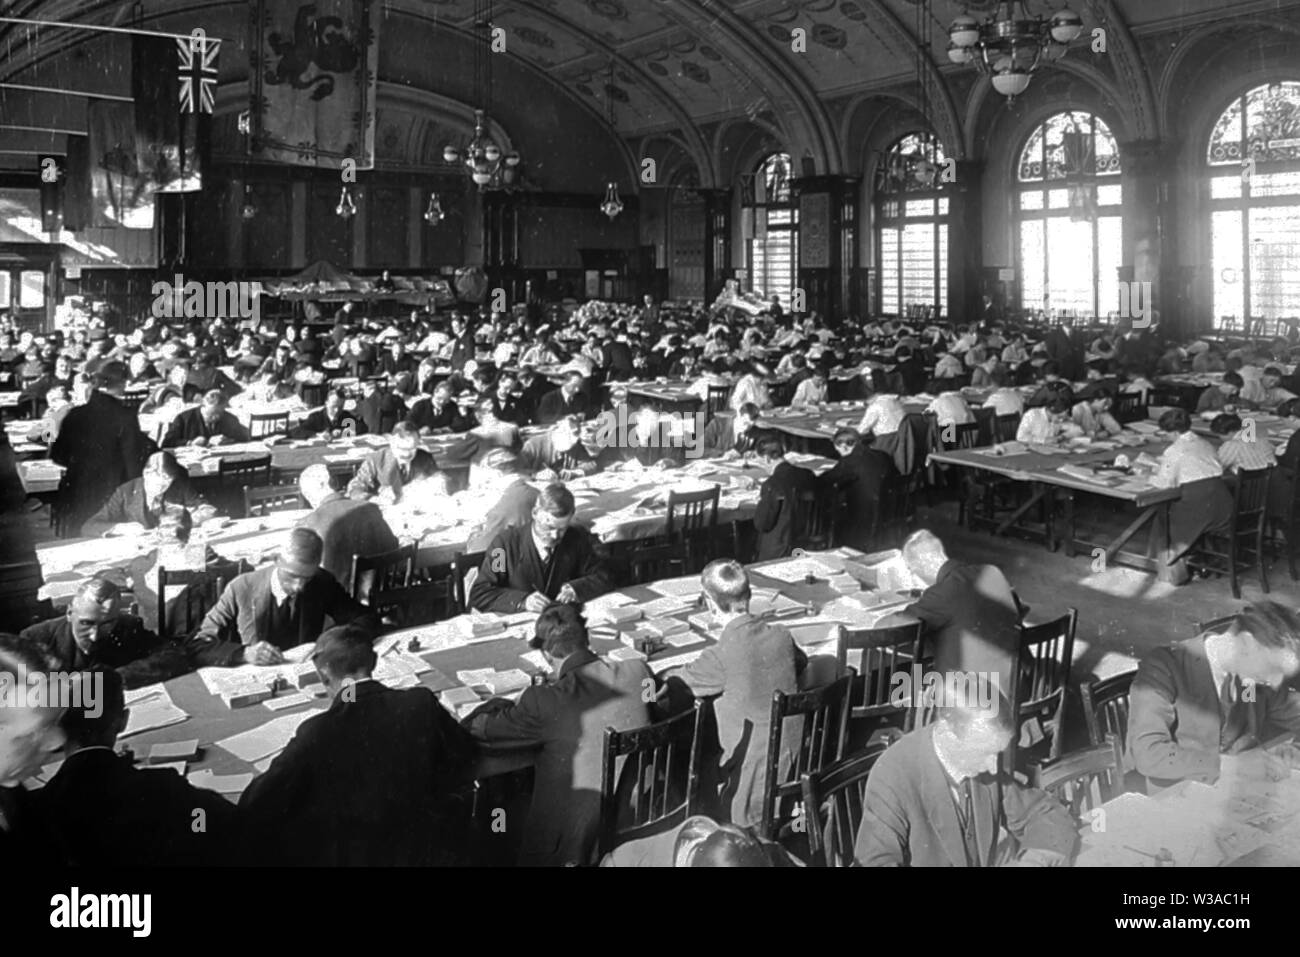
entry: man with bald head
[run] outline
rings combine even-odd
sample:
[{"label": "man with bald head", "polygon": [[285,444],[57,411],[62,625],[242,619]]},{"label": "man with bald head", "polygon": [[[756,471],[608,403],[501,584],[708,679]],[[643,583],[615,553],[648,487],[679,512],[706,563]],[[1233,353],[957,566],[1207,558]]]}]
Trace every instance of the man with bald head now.
[{"label": "man with bald head", "polygon": [[301,526],[289,531],[276,561],[231,580],[187,647],[197,666],[231,666],[246,663],[269,666],[284,661],[282,651],[315,641],[324,629],[327,617],[334,625],[355,624],[376,633],[380,624],[373,612],[350,597],[332,574],[321,568],[323,545],[319,534]]}]

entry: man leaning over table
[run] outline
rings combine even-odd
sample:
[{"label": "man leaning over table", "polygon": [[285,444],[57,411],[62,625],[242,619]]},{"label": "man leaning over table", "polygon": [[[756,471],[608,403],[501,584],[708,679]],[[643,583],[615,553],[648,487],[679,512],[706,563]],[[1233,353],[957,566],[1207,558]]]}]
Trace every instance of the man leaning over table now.
[{"label": "man leaning over table", "polygon": [[381,504],[400,502],[406,486],[420,479],[439,477],[438,465],[432,453],[421,448],[418,429],[408,420],[394,426],[389,439],[389,444],[368,456],[361,464],[347,488],[347,496],[358,501],[375,501]]},{"label": "man leaning over table", "polygon": [[81,584],[62,616],[32,625],[22,631],[20,636],[34,645],[61,670],[82,670],[100,667],[116,669],[128,689],[166,680],[189,671],[190,663],[180,645],[160,638],[146,627],[140,617],[123,612],[121,591],[114,582],[101,578],[91,578]]},{"label": "man leaning over table", "polygon": [[293,528],[288,534],[276,562],[237,577],[229,583],[186,648],[197,666],[272,665],[283,661],[282,651],[316,640],[324,628],[326,617],[335,625],[354,624],[377,631],[380,625],[376,614],[350,597],[334,576],[320,567],[324,547],[318,533],[305,528]]},{"label": "man leaning over table", "polygon": [[1131,685],[1127,759],[1146,779],[1153,792],[1185,778],[1211,784],[1225,776],[1282,780],[1290,767],[1300,767],[1300,751],[1289,745],[1272,755],[1260,746],[1282,734],[1300,733],[1300,694],[1286,687],[1286,682],[1300,672],[1300,615],[1275,601],[1248,604],[1231,622],[1190,639],[1153,650],[1141,662]]},{"label": "man leaning over table", "polygon": [[335,480],[325,465],[318,463],[307,467],[299,477],[299,491],[313,511],[298,524],[317,533],[323,542],[321,567],[347,588],[350,583],[354,555],[373,556],[397,549],[400,543],[378,507],[372,503],[350,499],[338,491]]},{"label": "man leaning over table", "polygon": [[486,551],[481,568],[469,594],[469,604],[477,610],[507,613],[522,611],[539,612],[552,602],[580,603],[609,591],[612,585],[606,563],[590,533],[574,523],[575,501],[571,492],[562,484],[554,483],[546,487],[537,498],[530,523],[507,528],[494,538]]},{"label": "man leaning over table", "polygon": [[213,447],[231,443],[244,443],[250,441],[250,432],[227,408],[227,398],[217,389],[205,393],[199,406],[182,412],[173,419],[161,444],[163,448],[170,449],[188,445]]},{"label": "man leaning over table", "polygon": [[205,501],[191,486],[186,472],[171,453],[159,451],[149,456],[141,476],[118,487],[106,503],[83,524],[82,535],[99,536],[114,530],[122,531],[121,526],[137,526],[140,531],[156,528],[167,508],[182,508],[189,512],[193,524],[200,524],[214,516],[216,509]]}]

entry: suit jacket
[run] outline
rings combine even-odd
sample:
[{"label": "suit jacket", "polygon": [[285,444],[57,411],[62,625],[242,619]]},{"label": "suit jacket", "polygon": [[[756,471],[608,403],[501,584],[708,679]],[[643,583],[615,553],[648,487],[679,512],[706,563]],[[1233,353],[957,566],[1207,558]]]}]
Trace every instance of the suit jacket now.
[{"label": "suit jacket", "polygon": [[356,416],[365,427],[365,431],[371,434],[388,434],[396,424],[405,417],[406,410],[400,398],[391,394],[378,391],[357,401]]},{"label": "suit jacket", "polygon": [[420,429],[428,428],[432,430],[445,429],[457,432],[467,430],[473,423],[461,414],[458,405],[452,401],[445,402],[441,409],[434,409],[430,399],[420,399],[410,410],[408,419]]},{"label": "suit jacket", "polygon": [[426,687],[395,691],[368,679],[339,694],[327,710],[303,723],[280,756],[245,791],[238,805],[251,850],[267,856],[269,863],[298,865],[415,866],[450,862],[446,855],[459,841],[460,824],[447,813],[447,798],[456,787],[469,780],[475,744]]},{"label": "suit jacket", "polygon": [[[135,522],[147,528],[157,528],[160,516],[149,510],[142,478],[135,478],[118,487],[103,506],[84,523],[81,534],[88,536],[102,535],[118,523]],[[173,483],[162,496],[163,505],[181,506],[192,511],[206,504],[185,479]]]},{"label": "suit jacket", "polygon": [[[722,798],[729,803],[731,824],[757,827],[762,821],[764,788],[766,783],[772,692],[792,693],[798,690],[798,677],[808,661],[786,629],[744,614],[728,623],[715,645],[709,647],[678,676],[697,698],[719,696],[714,704],[721,754]],[[797,719],[790,719],[783,731],[780,767],[784,772],[798,750]]]},{"label": "suit jacket", "polygon": [[561,389],[557,388],[540,397],[536,413],[536,421],[540,424],[552,424],[564,416],[575,415],[584,420],[591,414],[589,397],[580,389],[571,399],[566,399]]},{"label": "suit jacket", "polygon": [[277,566],[269,565],[239,576],[229,583],[186,648],[197,666],[229,666],[239,663],[244,647],[263,640],[283,650],[314,641],[325,628],[324,621],[328,617],[334,625],[355,624],[378,631],[379,621],[369,609],[352,599],[333,576],[322,570],[306,583],[296,599],[298,627],[293,634],[275,628],[276,604],[271,589],[271,577]]},{"label": "suit jacket", "polygon": [[238,443],[249,442],[251,437],[247,428],[230,412],[222,410],[214,423],[210,426],[204,421],[199,408],[192,408],[179,413],[172,421],[162,443],[162,448],[169,449],[187,445],[195,439],[200,437],[208,439],[221,434],[227,441]]},{"label": "suit jacket", "polygon": [[61,670],[84,670],[100,667],[116,669],[128,689],[163,681],[190,671],[191,667],[182,647],[173,642],[161,639],[146,627],[141,618],[123,613],[117,620],[108,634],[94,645],[89,653],[83,652],[75,640],[70,623],[66,617],[55,618],[29,626],[21,632],[21,637],[35,643],[46,656],[57,662]]},{"label": "suit jacket", "polygon": [[870,773],[863,802],[864,811],[854,849],[858,866],[987,867],[999,864],[999,832],[1003,827],[1013,839],[1012,851],[1034,848],[1072,855],[1077,843],[1076,827],[1067,809],[1046,792],[1021,786],[1007,775],[981,775],[972,782],[972,810],[977,840],[977,859],[968,862],[955,800],[950,790],[949,779],[933,747],[933,724],[909,733],[885,750]]},{"label": "suit jacket", "polygon": [[1136,770],[1147,777],[1149,785],[1157,788],[1187,778],[1208,783],[1218,780],[1221,756],[1261,744],[1281,732],[1300,732],[1300,693],[1284,688],[1276,691],[1261,684],[1254,688],[1255,701],[1239,700],[1229,721],[1223,718],[1219,696],[1205,650],[1204,635],[1153,650],[1142,661],[1131,685],[1127,757]]},{"label": "suit jacket", "polygon": [[398,549],[400,543],[377,506],[372,503],[352,500],[339,493],[334,493],[325,498],[299,525],[316,532],[322,539],[324,546],[321,567],[346,587],[351,581],[353,555],[370,556]]},{"label": "suit jacket", "polygon": [[331,433],[335,431],[341,431],[350,425],[354,435],[366,434],[365,422],[357,415],[341,409],[337,418],[330,419],[324,407],[313,411],[296,427],[289,431],[290,438],[301,439],[313,438],[323,433]]},{"label": "suit jacket", "polygon": [[548,431],[531,437],[524,442],[520,455],[522,469],[529,474],[545,469],[556,471],[579,470],[591,475],[598,470],[597,464],[584,444],[580,441],[567,451],[561,452],[556,449],[552,433]]},{"label": "suit jacket", "polygon": [[717,416],[705,426],[703,440],[705,457],[716,457],[731,451],[744,452],[754,449],[758,436],[758,430],[753,427],[743,436],[737,439],[734,429],[734,416]]},{"label": "suit jacket", "polygon": [[539,376],[534,376],[533,380],[526,385],[521,384],[518,402],[519,412],[522,417],[517,423],[522,425],[537,421],[538,409],[542,398],[550,392],[552,387],[548,381]]},{"label": "suit jacket", "polygon": [[897,471],[891,456],[879,450],[860,445],[853,453],[841,459],[828,471],[818,478],[819,487],[828,494],[835,496],[844,504],[838,522],[838,543],[868,550],[874,533],[884,485]]},{"label": "suit jacket", "polygon": [[809,470],[781,461],[777,465],[772,475],[763,483],[753,522],[758,536],[756,561],[764,561],[789,555],[795,539],[803,530],[795,527],[796,502],[800,492],[817,490],[816,476]]},{"label": "suit jacket", "polygon": [[487,512],[482,521],[472,529],[465,549],[469,552],[486,551],[493,541],[508,528],[530,524],[533,509],[540,493],[521,478],[505,488],[500,498]]},{"label": "suit jacket", "polygon": [[66,415],[51,449],[51,459],[66,468],[60,483],[60,504],[66,515],[70,533],[75,534],[84,520],[96,512],[120,485],[141,475],[147,453],[145,436],[141,432],[136,414],[110,395],[96,391],[85,404],[74,408]]},{"label": "suit jacket", "polygon": [[[384,488],[391,489],[399,501],[405,484],[401,477],[399,465],[390,448],[382,448],[373,453],[363,461],[347,488],[347,496],[360,500],[376,495]],[[439,471],[433,453],[419,448],[409,466],[408,482],[437,475]]]},{"label": "suit jacket", "polygon": [[478,610],[508,613],[522,610],[527,597],[536,590],[554,600],[563,585],[570,584],[581,602],[610,591],[612,583],[608,570],[589,532],[572,524],[555,544],[547,561],[542,561],[532,536],[532,525],[530,521],[504,530],[492,540],[477,578],[469,592],[469,604]]},{"label": "suit jacket", "polygon": [[1011,586],[1000,569],[992,565],[964,565],[951,559],[939,569],[937,580],[904,612],[921,620],[925,628],[922,654],[934,656],[933,670],[940,672],[996,672],[1000,675],[1001,690],[1010,698],[1012,671],[1018,656],[1020,614]]},{"label": "suit jacket", "polygon": [[[215,792],[191,786],[182,776],[168,770],[133,767],[130,759],[98,747],[75,752],[67,758],[52,779],[34,797],[34,803],[61,859],[74,866],[125,867],[173,867],[230,863],[237,833],[235,807]],[[195,810],[203,810],[204,830],[195,831]],[[94,812],[87,814],[86,799],[94,794]]]},{"label": "suit jacket", "polygon": [[597,855],[604,734],[607,727],[621,732],[644,726],[653,720],[645,691],[654,692],[654,678],[645,663],[639,660],[613,662],[601,659],[588,649],[576,652],[564,661],[552,683],[526,688],[517,703],[494,713],[479,713],[468,720],[474,736],[484,741],[515,741],[542,745],[535,763],[533,798],[523,832],[520,863],[526,865],[594,864]]}]

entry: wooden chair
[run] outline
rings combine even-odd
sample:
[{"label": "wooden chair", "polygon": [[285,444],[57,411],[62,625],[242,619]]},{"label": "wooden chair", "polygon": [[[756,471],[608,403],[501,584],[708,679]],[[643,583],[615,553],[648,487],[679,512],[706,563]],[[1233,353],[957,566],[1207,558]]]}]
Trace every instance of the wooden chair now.
[{"label": "wooden chair", "polygon": [[467,577],[471,571],[479,571],[487,554],[485,551],[466,553],[458,553],[454,556],[451,566],[451,575],[453,600],[458,613],[463,614],[469,612],[468,589],[466,585]]},{"label": "wooden chair", "polygon": [[308,508],[309,504],[295,485],[279,485],[262,488],[243,488],[244,512],[246,517],[263,517],[272,513],[297,510]]},{"label": "wooden chair", "polygon": [[[841,674],[852,666],[849,661],[849,652],[861,652],[849,697],[847,718],[843,723],[843,735],[839,744],[840,754],[854,751],[848,739],[851,731],[861,729],[858,740],[869,740],[872,734],[894,719],[900,719],[898,726],[901,735],[910,708],[915,707],[915,700],[903,705],[892,700],[893,675],[898,672],[906,672],[918,663],[916,655],[921,642],[922,626],[919,621],[906,625],[865,629],[838,628],[837,643],[837,661]],[[913,688],[913,696],[921,690]]]},{"label": "wooden chair", "polygon": [[995,426],[994,433],[996,442],[1001,443],[1015,441],[1022,415],[1015,413],[995,416]]},{"label": "wooden chair", "polygon": [[1286,554],[1290,576],[1293,581],[1300,580],[1297,571],[1297,552],[1300,545],[1300,477],[1294,468],[1278,464],[1270,482],[1290,482],[1291,494],[1285,505],[1285,514],[1270,516],[1266,523],[1268,541],[1271,545],[1280,538]]},{"label": "wooden chair", "polygon": [[1266,594],[1270,592],[1264,546],[1268,499],[1268,486],[1274,467],[1238,471],[1233,488],[1234,505],[1231,526],[1226,536],[1206,534],[1194,545],[1187,559],[1188,569],[1228,574],[1234,599],[1241,599],[1239,572],[1258,566],[1262,591]]},{"label": "wooden chair", "polygon": [[863,815],[866,784],[870,772],[886,747],[882,742],[870,746],[865,753],[839,761],[821,770],[805,773],[800,782],[810,855],[809,863],[815,867],[847,867],[853,865],[856,837]]},{"label": "wooden chair", "polygon": [[696,571],[697,557],[702,551],[705,558],[710,557],[714,551],[720,493],[720,486],[714,484],[713,488],[697,492],[681,492],[670,490],[668,498],[665,538],[668,542],[684,544],[687,554],[687,572]]},{"label": "wooden chair", "polygon": [[1033,765],[1030,774],[1031,785],[1052,795],[1064,803],[1076,820],[1082,820],[1084,815],[1122,793],[1123,787],[1122,761],[1119,742],[1112,734],[1103,743],[1048,761]]},{"label": "wooden chair", "polygon": [[[622,732],[609,728],[605,731],[601,783],[599,852],[603,856],[622,843],[661,832],[685,821],[695,809],[699,799],[699,764],[700,730],[705,712],[712,704],[706,699],[697,699],[693,709],[662,722]],[[620,828],[620,817],[625,808],[631,811]]]},{"label": "wooden chair", "polygon": [[793,506],[793,547],[811,551],[833,549],[835,545],[835,507],[833,499],[814,490],[804,490],[798,492],[793,504],[782,499],[780,509]]},{"label": "wooden chair", "polygon": [[388,591],[409,586],[415,562],[418,542],[386,552],[372,555],[353,554],[352,568],[349,580],[349,593],[359,601],[368,604],[367,597],[372,591]]},{"label": "wooden chair", "polygon": [[1112,414],[1118,423],[1125,424],[1131,422],[1145,420],[1147,416],[1147,406],[1143,399],[1142,393],[1121,393],[1115,396],[1112,410]]},{"label": "wooden chair", "polygon": [[[788,694],[778,691],[773,693],[769,730],[762,817],[759,834],[769,839],[776,839],[782,821],[781,804],[798,800],[801,794],[801,779],[804,774],[820,770],[841,757],[838,750],[847,718],[851,676],[846,675],[821,688]],[[797,747],[789,768],[782,772],[781,759],[787,718],[802,718]]]},{"label": "wooden chair", "polygon": [[40,565],[36,560],[31,561],[0,564],[0,629],[15,634],[34,623],[54,617],[54,608],[50,600],[38,598],[38,594],[43,581]]},{"label": "wooden chair", "polygon": [[1032,718],[1040,721],[1050,733],[1049,758],[1059,758],[1062,749],[1067,687],[1073,658],[1073,648],[1077,624],[1077,609],[1070,608],[1066,615],[1043,624],[1028,626],[1021,624],[1019,663],[1015,704],[1017,734],[1025,721]]},{"label": "wooden chair", "polygon": [[705,423],[709,422],[720,413],[727,411],[729,401],[732,389],[731,385],[726,384],[722,385],[708,385],[705,407]]},{"label": "wooden chair", "polygon": [[289,416],[287,412],[250,413],[249,431],[251,438],[257,439],[286,434],[288,430]]},{"label": "wooden chair", "polygon": [[324,405],[327,392],[329,388],[328,382],[320,383],[304,383],[299,386],[299,395],[306,407],[313,409]]},{"label": "wooden chair", "polygon": [[232,513],[242,510],[243,490],[249,487],[266,487],[272,484],[271,455],[245,455],[223,456],[218,460],[218,482],[222,504]]},{"label": "wooden chair", "polygon": [[676,577],[684,574],[687,558],[686,551],[681,543],[668,543],[664,544],[638,544],[629,549],[626,558],[631,577],[630,584],[635,584]]},{"label": "wooden chair", "polygon": [[[209,610],[215,605],[227,584],[246,569],[242,562],[219,562],[202,569],[173,569],[159,568],[156,585],[157,605],[156,634],[163,639],[186,639],[196,631]],[[167,593],[169,589],[184,589],[175,600],[183,603],[180,609],[174,609],[169,616]],[[175,634],[169,626],[169,618],[185,622],[184,631]]]},{"label": "wooden chair", "polygon": [[369,606],[381,613],[387,623],[393,628],[404,628],[435,621],[444,616],[449,598],[446,581],[428,581],[385,589],[372,589],[368,596]]},{"label": "wooden chair", "polygon": [[1115,675],[1106,679],[1082,683],[1080,689],[1090,742],[1094,746],[1102,745],[1108,736],[1115,737],[1122,758],[1125,752],[1128,724],[1130,689],[1136,670]]}]

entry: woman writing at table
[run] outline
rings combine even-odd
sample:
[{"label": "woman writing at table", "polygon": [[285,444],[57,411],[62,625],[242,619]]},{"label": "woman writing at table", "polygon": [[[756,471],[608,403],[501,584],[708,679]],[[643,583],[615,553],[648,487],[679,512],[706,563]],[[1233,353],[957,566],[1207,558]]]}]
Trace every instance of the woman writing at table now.
[{"label": "woman writing at table", "polygon": [[1176,437],[1161,456],[1151,483],[1157,488],[1181,488],[1181,497],[1170,504],[1168,525],[1169,551],[1159,571],[1160,579],[1176,585],[1185,584],[1191,577],[1183,557],[1204,533],[1223,534],[1229,530],[1233,512],[1233,496],[1223,477],[1224,469],[1211,443],[1191,431],[1191,417],[1185,409],[1175,407],[1165,412],[1158,422],[1160,429]]},{"label": "woman writing at table", "polygon": [[1055,445],[1066,439],[1083,436],[1083,430],[1069,418],[1071,403],[1062,394],[1052,394],[1044,405],[1029,409],[1023,415],[1017,431],[1016,441],[1032,445]]},{"label": "woman writing at table", "polygon": [[188,511],[192,520],[202,523],[216,513],[190,486],[187,474],[170,452],[156,452],[148,458],[141,476],[119,486],[103,506],[83,525],[83,534],[90,536],[103,535],[122,525],[136,525],[141,530],[156,528],[168,507],[179,507]]}]

